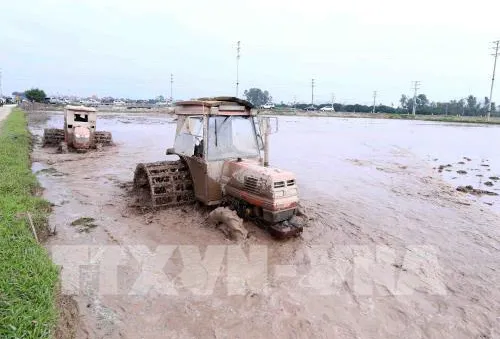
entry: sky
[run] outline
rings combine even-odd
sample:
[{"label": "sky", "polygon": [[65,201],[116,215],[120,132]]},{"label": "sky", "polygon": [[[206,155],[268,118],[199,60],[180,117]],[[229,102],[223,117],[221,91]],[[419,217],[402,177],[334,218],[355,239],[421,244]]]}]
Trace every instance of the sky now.
[{"label": "sky", "polygon": [[[0,66],[2,70],[2,89],[4,94],[36,87],[43,89],[49,95],[109,96],[135,98],[153,98],[159,95],[170,96],[170,73],[174,76],[173,97],[178,100],[205,96],[236,95],[236,43],[241,40],[241,56],[239,65],[240,97],[245,89],[256,87],[269,91],[275,102],[311,102],[311,79],[315,78],[314,103],[330,102],[333,93],[336,102],[372,104],[373,91],[377,90],[377,103],[397,106],[402,93],[411,94],[412,80],[421,80],[419,93],[425,93],[430,100],[439,101],[462,98],[470,94],[483,98],[489,94],[493,65],[491,42],[500,39],[500,0],[459,1],[445,0],[352,0],[346,1],[292,0],[280,1],[266,0],[238,1],[201,0],[165,1],[139,0],[24,0],[20,1],[3,1],[0,7]],[[500,83],[497,84],[492,100],[500,103]]]}]

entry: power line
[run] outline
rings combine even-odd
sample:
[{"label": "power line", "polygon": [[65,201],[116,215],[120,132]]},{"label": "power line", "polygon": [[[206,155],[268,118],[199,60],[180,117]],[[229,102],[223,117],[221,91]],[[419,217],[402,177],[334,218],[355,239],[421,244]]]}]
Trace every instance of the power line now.
[{"label": "power line", "polygon": [[311,104],[313,107],[314,103],[314,91],[315,83],[315,79],[313,79],[315,78],[311,79]]},{"label": "power line", "polygon": [[170,102],[173,103],[173,75],[171,72],[170,81]]},{"label": "power line", "polygon": [[373,104],[372,113],[375,113],[376,100],[377,92],[378,91],[374,91],[373,94]]},{"label": "power line", "polygon": [[490,117],[492,109],[493,104],[492,103],[492,97],[494,85],[495,76],[497,59],[499,50],[500,39],[496,41],[492,42],[495,46],[493,47],[495,51],[493,55],[494,57],[494,64],[492,77],[491,84],[489,100],[489,105],[488,109],[487,120],[490,120]]},{"label": "power line", "polygon": [[237,48],[236,73],[236,97],[238,97],[239,93],[239,69],[240,51],[240,41],[238,41],[237,44]]},{"label": "power line", "polygon": [[420,85],[420,81],[413,81],[413,85],[414,93],[413,102],[412,113],[414,117],[416,113],[416,106],[417,90],[418,90]]}]

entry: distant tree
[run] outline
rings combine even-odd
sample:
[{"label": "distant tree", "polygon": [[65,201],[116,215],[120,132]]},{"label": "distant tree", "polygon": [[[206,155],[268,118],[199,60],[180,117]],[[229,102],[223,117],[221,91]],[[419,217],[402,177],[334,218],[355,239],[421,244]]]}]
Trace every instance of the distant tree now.
[{"label": "distant tree", "polygon": [[[428,111],[427,108],[429,101],[426,96],[425,94],[420,94],[415,98],[416,106],[416,113],[424,113]],[[414,98],[403,94],[400,100],[401,106],[407,113],[412,113],[413,111],[414,102]]]},{"label": "distant tree", "polygon": [[429,100],[427,98],[425,94],[419,94],[417,97],[417,104],[419,108],[423,108],[429,104]]},{"label": "distant tree", "polygon": [[263,91],[261,89],[257,88],[251,88],[248,90],[244,90],[244,94],[247,100],[253,104],[253,105],[258,107],[265,104],[269,102],[271,102],[272,98],[267,90]]},{"label": "distant tree", "polygon": [[402,94],[400,101],[401,108],[404,110],[407,110],[408,108],[408,97],[406,95]]},{"label": "distant tree", "polygon": [[466,100],[467,100],[467,111],[468,115],[476,115],[477,111],[477,99],[475,96],[471,95],[469,95]]},{"label": "distant tree", "polygon": [[451,100],[449,104],[449,107],[448,114],[455,115],[459,115],[461,112],[461,107],[460,103],[456,100]]},{"label": "distant tree", "polygon": [[353,104],[355,105],[345,105],[344,108],[346,112],[364,113],[368,113],[372,111],[373,106],[362,105],[358,104]]},{"label": "distant tree", "polygon": [[490,104],[489,99],[488,97],[484,97],[484,104],[482,108],[480,110],[482,115],[483,114],[487,114],[487,113],[489,109]]},{"label": "distant tree", "polygon": [[[414,104],[413,98],[408,98],[407,103],[407,111],[408,113],[412,113],[413,112],[413,108]],[[418,104],[417,102],[417,106],[418,108]]]},{"label": "distant tree", "polygon": [[430,106],[429,105],[429,101],[425,94],[421,93],[423,94],[419,94],[416,98],[417,111],[421,114],[431,114],[432,112],[432,110]]},{"label": "distant tree", "polygon": [[431,105],[432,109],[431,108],[432,114],[445,115],[450,113],[449,110],[449,103],[435,102],[434,101]]},{"label": "distant tree", "polygon": [[339,103],[334,103],[334,108],[336,112],[341,112],[345,110],[344,105],[343,105]]},{"label": "distant tree", "polygon": [[378,105],[375,111],[379,113],[394,113],[397,111],[394,108],[394,107],[383,105]]},{"label": "distant tree", "polygon": [[465,112],[466,101],[465,99],[461,99],[458,101],[459,107],[459,113],[457,114],[461,115],[465,115],[466,110]]},{"label": "distant tree", "polygon": [[46,95],[44,91],[37,88],[33,88],[24,92],[25,95],[28,100],[38,102],[44,102]]}]

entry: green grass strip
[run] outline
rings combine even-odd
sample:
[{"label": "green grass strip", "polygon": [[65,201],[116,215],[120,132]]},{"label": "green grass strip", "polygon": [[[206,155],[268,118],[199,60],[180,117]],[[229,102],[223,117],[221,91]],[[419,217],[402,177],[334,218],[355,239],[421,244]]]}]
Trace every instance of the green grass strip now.
[{"label": "green grass strip", "polygon": [[31,137],[27,129],[26,114],[21,110],[15,109],[0,125],[0,338],[51,338],[57,321],[56,296],[58,277],[57,269],[52,263],[46,250],[35,241],[26,217],[26,212],[30,212],[39,230],[46,227],[46,217],[50,209],[49,203],[41,198],[32,195],[39,185],[36,178],[32,173],[30,159]]}]

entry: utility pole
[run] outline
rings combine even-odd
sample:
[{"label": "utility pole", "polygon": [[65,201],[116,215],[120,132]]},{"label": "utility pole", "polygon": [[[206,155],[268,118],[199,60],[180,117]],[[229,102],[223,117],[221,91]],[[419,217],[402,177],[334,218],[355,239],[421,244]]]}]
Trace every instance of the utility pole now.
[{"label": "utility pole", "polygon": [[492,77],[491,84],[489,100],[489,105],[488,110],[487,119],[489,122],[492,109],[492,97],[494,85],[495,76],[497,59],[498,55],[499,49],[500,40],[498,40],[493,42],[494,46],[493,48],[495,52],[492,54],[494,57],[494,64]]},{"label": "utility pole", "polygon": [[314,77],[311,81],[311,106],[315,105],[314,104],[314,90],[315,82]]},{"label": "utility pole", "polygon": [[170,83],[170,101],[172,105],[173,102],[173,75],[171,72]]},{"label": "utility pole", "polygon": [[413,100],[413,102],[412,113],[414,117],[416,113],[416,106],[417,90],[418,90],[420,85],[420,81],[413,81],[414,95]]},{"label": "utility pole", "polygon": [[334,111],[334,103],[335,97],[334,93],[332,93],[331,104],[332,111]]},{"label": "utility pole", "polygon": [[375,113],[376,100],[377,92],[378,91],[374,91],[373,94],[373,104],[372,113]]},{"label": "utility pole", "polygon": [[240,41],[238,41],[237,44],[237,52],[236,69],[236,97],[238,97],[239,93],[239,69],[240,51]]}]

